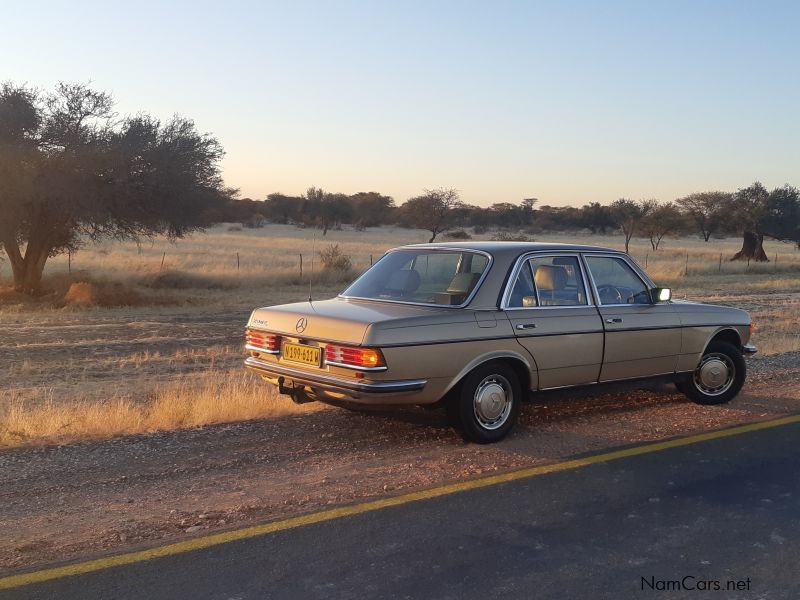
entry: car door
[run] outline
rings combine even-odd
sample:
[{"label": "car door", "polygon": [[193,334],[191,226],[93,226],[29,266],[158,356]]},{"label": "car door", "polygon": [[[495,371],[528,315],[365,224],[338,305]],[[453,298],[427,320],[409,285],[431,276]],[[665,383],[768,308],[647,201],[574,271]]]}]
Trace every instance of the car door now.
[{"label": "car door", "polygon": [[650,296],[650,285],[637,271],[627,257],[620,255],[603,255],[586,253],[583,257],[605,330],[604,358],[599,381],[607,381],[665,374],[674,372],[681,345],[681,325],[679,317],[671,303],[652,303]]},{"label": "car door", "polygon": [[523,257],[517,264],[502,303],[518,341],[532,355],[538,370],[539,389],[594,383],[598,380],[602,359],[604,330],[597,310],[588,291],[588,284],[577,253],[536,254]]}]

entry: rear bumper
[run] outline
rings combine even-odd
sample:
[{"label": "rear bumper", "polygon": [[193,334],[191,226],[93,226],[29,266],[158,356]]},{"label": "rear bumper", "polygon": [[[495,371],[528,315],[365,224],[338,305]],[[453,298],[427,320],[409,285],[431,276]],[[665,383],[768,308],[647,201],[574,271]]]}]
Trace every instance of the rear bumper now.
[{"label": "rear bumper", "polygon": [[751,355],[756,353],[757,349],[754,345],[750,344],[746,344],[742,347],[744,355]]},{"label": "rear bumper", "polygon": [[263,361],[253,357],[248,357],[245,361],[245,366],[265,377],[277,380],[283,379],[282,384],[287,384],[291,383],[302,388],[309,388],[314,395],[330,395],[335,398],[343,396],[354,401],[366,401],[372,403],[378,396],[382,400],[396,394],[407,394],[423,390],[428,381],[424,380],[376,381],[356,381],[334,376],[327,373],[311,373],[280,364]]}]

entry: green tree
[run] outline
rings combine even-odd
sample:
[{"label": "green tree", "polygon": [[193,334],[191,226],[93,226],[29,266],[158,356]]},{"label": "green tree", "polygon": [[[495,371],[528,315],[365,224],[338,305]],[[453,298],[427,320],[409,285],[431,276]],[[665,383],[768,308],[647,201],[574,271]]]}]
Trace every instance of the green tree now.
[{"label": "green tree", "polygon": [[402,222],[408,225],[429,231],[431,235],[429,243],[433,242],[439,234],[451,227],[455,212],[462,204],[457,190],[450,188],[439,188],[424,191],[423,195],[408,199],[399,209],[399,215]]},{"label": "green tree", "polygon": [[593,202],[583,206],[580,210],[580,225],[590,230],[593,234],[598,233],[605,234],[607,229],[614,227],[615,223],[610,207],[603,205],[598,202]]},{"label": "green tree", "polygon": [[753,260],[757,262],[768,262],[769,260],[763,248],[763,240],[765,235],[762,220],[767,211],[768,200],[770,195],[767,189],[757,181],[748,187],[739,189],[733,196],[730,217],[732,221],[741,233],[743,240],[741,250],[732,257],[730,261],[745,260]]},{"label": "green tree", "polygon": [[612,217],[617,225],[622,231],[625,238],[625,252],[629,252],[629,245],[630,241],[641,225],[644,219],[656,206],[656,200],[646,200],[636,201],[624,198],[620,198],[611,204],[610,208]]},{"label": "green tree", "polygon": [[685,197],[677,199],[676,203],[692,221],[704,240],[708,242],[711,236],[724,228],[726,223],[725,213],[731,206],[733,195],[727,192],[717,191],[691,193]]},{"label": "green tree", "polygon": [[218,165],[224,153],[216,138],[198,133],[192,121],[177,116],[165,123],[143,114],[119,120],[115,117],[112,96],[80,84],[60,84],[49,94],[7,83],[0,87],[0,239],[11,264],[15,289],[27,293],[39,292],[43,270],[48,258],[79,247],[88,240],[105,238],[138,240],[158,234],[178,238],[205,225],[204,215],[233,195],[223,185]]},{"label": "green tree", "polygon": [[641,228],[642,232],[650,239],[651,246],[654,251],[658,250],[663,239],[666,235],[677,233],[685,227],[686,223],[684,216],[673,202],[668,202],[656,206],[642,219]]}]

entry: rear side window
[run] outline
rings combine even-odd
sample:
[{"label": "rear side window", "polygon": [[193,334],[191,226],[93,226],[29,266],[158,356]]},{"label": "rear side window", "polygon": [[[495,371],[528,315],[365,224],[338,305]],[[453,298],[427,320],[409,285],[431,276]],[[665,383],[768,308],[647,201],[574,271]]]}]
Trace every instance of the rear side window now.
[{"label": "rear side window", "polygon": [[649,304],[651,300],[647,287],[626,261],[620,258],[610,257],[586,256],[586,261],[596,287],[599,299],[601,305],[628,304]]},{"label": "rear side window", "polygon": [[509,297],[508,306],[518,308],[523,307],[546,306],[556,307],[563,306],[584,306],[588,304],[587,296],[578,260],[576,256],[536,256],[525,261],[520,270]]}]

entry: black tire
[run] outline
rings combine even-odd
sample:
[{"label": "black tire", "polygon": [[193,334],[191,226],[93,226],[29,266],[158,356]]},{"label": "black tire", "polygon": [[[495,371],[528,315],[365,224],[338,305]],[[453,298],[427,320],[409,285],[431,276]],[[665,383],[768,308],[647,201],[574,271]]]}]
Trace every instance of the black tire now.
[{"label": "black tire", "polygon": [[477,367],[462,380],[458,388],[447,400],[447,412],[449,421],[462,433],[466,440],[482,444],[497,442],[505,437],[513,427],[519,413],[522,396],[522,391],[519,378],[513,368],[501,362],[489,362]]},{"label": "black tire", "polygon": [[[708,344],[695,371],[681,376],[675,383],[677,389],[696,403],[704,405],[714,405],[727,403],[739,393],[746,379],[746,363],[740,348],[728,342],[720,341],[713,341]],[[716,388],[708,382],[703,383],[703,371],[704,365],[709,369],[724,366],[727,371],[727,375]],[[716,373],[712,373],[707,376],[713,380]]]}]

